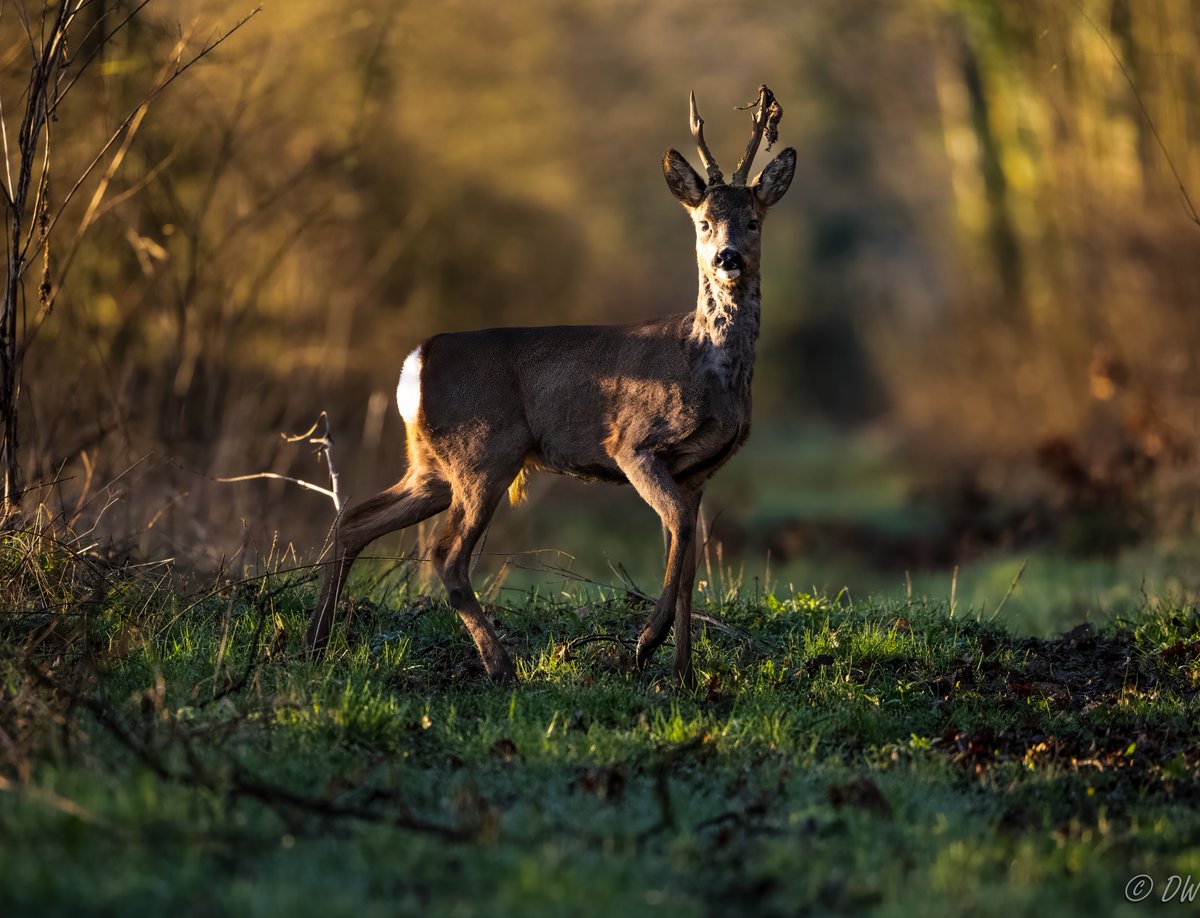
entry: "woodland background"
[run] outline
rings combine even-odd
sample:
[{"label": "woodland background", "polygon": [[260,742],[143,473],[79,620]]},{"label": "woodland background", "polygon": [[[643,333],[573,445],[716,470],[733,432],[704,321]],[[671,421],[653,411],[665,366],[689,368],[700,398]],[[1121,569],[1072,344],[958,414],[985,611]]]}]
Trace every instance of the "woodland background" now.
[{"label": "woodland background", "polygon": [[[146,107],[74,199],[47,247],[54,308],[39,309],[38,270],[26,277],[20,405],[27,505],[47,500],[121,557],[180,559],[203,570],[254,564],[292,544],[297,562],[316,558],[333,517],[328,501],[281,481],[222,484],[212,479],[260,470],[322,481],[321,459],[279,438],[329,413],[343,492],[362,500],[403,472],[403,434],[392,396],[403,355],[432,332],[495,325],[630,321],[692,307],[695,279],[691,228],[664,186],[659,159],[671,145],[694,157],[687,128],[687,91],[695,90],[717,158],[732,162],[749,129],[741,105],[766,81],[785,108],[780,141],[801,151],[795,184],[764,230],[764,326],[755,385],[755,437],[716,481],[705,510],[712,532],[705,585],[784,577],[826,588],[936,578],[944,591],[960,565],[988,564],[977,585],[995,600],[1031,556],[1061,558],[1088,570],[1069,607],[1127,568],[1189,554],[1200,498],[1197,479],[1200,225],[1187,193],[1200,196],[1200,5],[1188,0],[947,0],[760,2],[377,3],[272,3]],[[484,548],[492,586],[526,565],[613,579],[608,564],[648,579],[657,571],[657,523],[631,492],[539,479],[530,508],[500,513]],[[53,128],[56,202],[185,42],[193,50],[249,12],[246,2],[156,0],[112,36],[59,111]],[[0,100],[10,123],[29,79],[29,42],[11,2],[0,13]],[[96,0],[83,12],[104,32],[136,8],[127,0]],[[1180,562],[1154,588],[1190,591],[1198,582]],[[103,176],[111,176],[89,230],[73,238]],[[414,548],[412,536],[380,554]]]}]

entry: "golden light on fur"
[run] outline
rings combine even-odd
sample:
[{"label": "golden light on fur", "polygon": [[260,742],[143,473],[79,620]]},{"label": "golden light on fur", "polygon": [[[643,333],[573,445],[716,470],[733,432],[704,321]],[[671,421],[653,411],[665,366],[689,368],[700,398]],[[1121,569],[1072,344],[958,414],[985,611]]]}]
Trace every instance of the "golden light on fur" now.
[{"label": "golden light on fur", "polygon": [[528,468],[523,466],[508,488],[508,498],[511,506],[515,507],[524,503],[528,499],[527,490]]}]

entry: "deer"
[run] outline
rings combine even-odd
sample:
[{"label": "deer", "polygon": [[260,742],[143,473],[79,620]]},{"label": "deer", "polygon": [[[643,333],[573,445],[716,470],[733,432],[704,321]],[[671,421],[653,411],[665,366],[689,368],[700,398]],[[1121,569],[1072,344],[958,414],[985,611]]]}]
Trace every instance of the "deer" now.
[{"label": "deer", "polygon": [[398,382],[397,402],[406,430],[407,471],[399,482],[344,513],[335,525],[322,586],[306,635],[306,652],[319,657],[326,649],[339,597],[355,559],[376,538],[446,513],[432,553],[433,564],[491,679],[506,683],[516,681],[516,669],[476,597],[469,575],[472,553],[507,491],[512,504],[520,503],[529,471],[539,471],[628,485],[657,513],[664,531],[665,567],[662,591],[636,640],[635,667],[641,672],[674,626],[673,676],[682,686],[694,686],[691,619],[697,548],[697,516],[705,484],[746,442],[751,427],[751,386],[760,327],[761,228],[768,210],[784,196],[795,173],[796,149],[784,148],[753,180],[747,177],[764,134],[771,149],[783,108],[764,84],[753,108],[753,133],[728,183],[706,143],[694,92],[690,99],[690,128],[706,173],[703,178],[676,149],[668,149],[661,162],[668,187],[694,223],[699,284],[695,309],[634,324],[495,328],[434,335],[406,355]]}]

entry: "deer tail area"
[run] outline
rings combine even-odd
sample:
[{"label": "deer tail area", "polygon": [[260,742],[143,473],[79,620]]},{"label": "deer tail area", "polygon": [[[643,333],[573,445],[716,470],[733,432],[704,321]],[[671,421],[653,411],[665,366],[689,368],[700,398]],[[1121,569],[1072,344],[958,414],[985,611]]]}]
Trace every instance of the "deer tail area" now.
[{"label": "deer tail area", "polygon": [[510,485],[508,489],[508,497],[511,506],[515,507],[525,502],[527,498],[527,492],[526,488],[528,477],[528,466],[523,466]]}]

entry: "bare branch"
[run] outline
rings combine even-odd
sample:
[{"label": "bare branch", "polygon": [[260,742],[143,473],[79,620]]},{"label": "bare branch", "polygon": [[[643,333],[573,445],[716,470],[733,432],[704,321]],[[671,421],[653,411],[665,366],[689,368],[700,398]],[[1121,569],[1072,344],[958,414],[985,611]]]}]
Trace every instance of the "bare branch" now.
[{"label": "bare branch", "polygon": [[17,783],[0,774],[0,792],[11,793],[63,812],[83,822],[101,827],[110,832],[113,826],[76,802],[53,791],[23,783]]},{"label": "bare branch", "polygon": [[285,442],[292,443],[298,442],[313,437],[317,434],[318,428],[323,427],[328,432],[328,421],[326,412],[322,412],[317,421],[304,433],[292,435],[283,433],[281,435]]},{"label": "bare branch", "polygon": [[0,98],[0,141],[2,141],[5,173],[5,180],[3,190],[6,201],[10,206],[14,203],[12,194],[10,190],[13,186],[6,120],[4,115],[2,98]]},{"label": "bare branch", "polygon": [[762,652],[767,652],[767,646],[749,634],[728,624],[714,616],[693,611],[692,617],[737,640],[755,647]]},{"label": "bare branch", "polygon": [[[318,421],[304,434],[290,436],[286,434],[282,435],[285,441],[291,443],[307,440],[310,444],[315,445],[323,452],[327,463],[332,488],[327,492],[334,502],[336,511],[340,513],[343,508],[343,503],[340,496],[339,487],[340,480],[334,463],[332,454],[333,442],[330,423],[327,413],[322,411]],[[318,434],[318,427],[323,431]]]},{"label": "bare branch", "polygon": [[[101,205],[115,175],[120,167],[149,108],[145,106],[136,111],[134,119],[125,133],[124,140],[109,163],[76,230],[65,255],[61,260],[57,273],[58,281],[48,288],[44,284],[38,313],[33,323],[26,323],[27,330],[19,350],[19,360],[23,359],[42,324],[53,308],[62,285],[63,280],[74,260],[84,235],[104,211]],[[49,132],[47,128],[47,163],[43,170],[43,177],[48,176]],[[53,224],[44,228],[42,240],[44,244]],[[24,264],[21,270],[22,276],[32,262]]]},{"label": "bare branch", "polygon": [[[68,93],[82,76],[92,62],[109,42],[145,7],[153,0],[141,0],[104,39],[96,44],[91,53],[78,67],[74,66],[74,58],[69,59],[69,64],[74,71],[74,76],[62,91],[58,92],[50,109],[52,115],[61,101]],[[94,30],[100,27],[108,13],[106,9],[100,18],[85,35],[79,44],[84,46]]]},{"label": "bare branch", "polygon": [[340,479],[333,460],[331,427],[327,413],[323,411],[313,426],[303,433],[294,435],[284,433],[280,435],[286,443],[307,442],[318,447],[319,451],[323,452],[327,465],[331,484],[331,488],[325,488],[307,481],[293,477],[271,472],[263,472],[231,477],[216,477],[216,481],[228,483],[259,479],[269,479],[287,481],[329,497],[333,503],[337,514],[342,513],[343,503],[339,488]]},{"label": "bare branch", "polygon": [[[4,427],[0,436],[0,466],[3,472],[3,491],[0,512],[8,521],[13,517],[21,491],[18,451],[17,407],[20,372],[16,350],[18,330],[18,313],[23,313],[26,292],[20,282],[30,247],[39,236],[45,243],[48,227],[45,206],[49,177],[50,150],[48,100],[53,87],[61,80],[66,34],[80,7],[79,0],[59,4],[48,24],[49,4],[43,5],[39,23],[40,45],[34,38],[27,12],[21,4],[16,7],[30,44],[33,62],[24,98],[24,113],[16,134],[18,165],[15,184],[7,186],[6,276],[0,311],[0,423]],[[43,148],[43,166],[35,192],[28,235],[25,230],[26,209],[38,151],[40,131],[47,130]],[[6,174],[11,176],[11,163],[6,159]],[[7,148],[7,129],[5,125],[4,141]]]},{"label": "bare branch", "polygon": [[231,483],[259,479],[269,479],[287,481],[324,495],[336,501],[336,497],[333,491],[304,480],[272,472],[261,472],[238,476],[228,477],[216,477],[214,480],[225,483]]},{"label": "bare branch", "polygon": [[28,19],[27,11],[24,8],[23,4],[16,4],[17,14],[20,19],[30,46],[31,55],[35,63],[37,59],[37,48]]},{"label": "bare branch", "polygon": [[178,44],[173,70],[168,63],[160,73],[160,81],[153,87],[124,119],[79,177],[62,202],[50,224],[50,231],[52,231],[74,196],[107,153],[129,127],[137,115],[138,111],[150,104],[177,79],[210,54],[263,10],[260,5],[224,32],[206,44],[189,60],[182,62],[182,41]]},{"label": "bare branch", "polygon": [[709,186],[724,184],[724,177],[715,159],[712,155],[703,137],[703,126],[704,122],[698,111],[694,91],[690,96],[690,122],[691,132],[695,140],[700,157],[707,173]]},{"label": "bare branch", "polygon": [[1192,201],[1176,165],[1148,110],[1143,98],[1125,64],[1094,20],[1088,14],[1078,2],[1075,7],[1099,38],[1117,65],[1129,87],[1150,130],[1171,172],[1179,190],[1186,216],[1193,223],[1200,227],[1200,214]]}]

